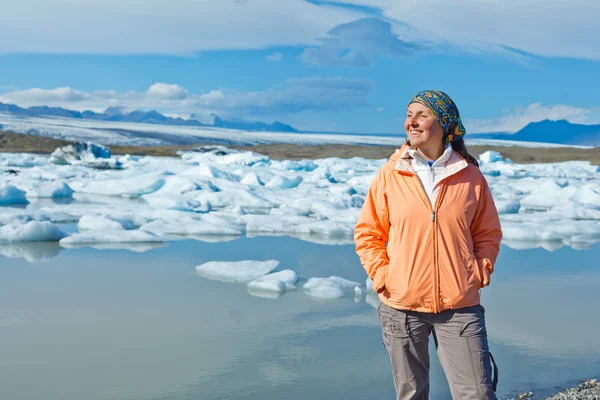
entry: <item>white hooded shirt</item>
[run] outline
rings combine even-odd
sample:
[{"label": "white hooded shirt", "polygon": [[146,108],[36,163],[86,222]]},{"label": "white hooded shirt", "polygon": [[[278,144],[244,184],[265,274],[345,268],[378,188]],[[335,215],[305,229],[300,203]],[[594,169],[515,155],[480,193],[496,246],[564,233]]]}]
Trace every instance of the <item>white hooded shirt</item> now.
[{"label": "white hooded shirt", "polygon": [[408,153],[412,157],[411,164],[412,168],[422,183],[426,193],[433,207],[434,206],[439,192],[439,183],[443,177],[446,165],[453,152],[451,145],[447,145],[443,154],[438,159],[433,162],[428,161],[418,149],[408,149]]}]

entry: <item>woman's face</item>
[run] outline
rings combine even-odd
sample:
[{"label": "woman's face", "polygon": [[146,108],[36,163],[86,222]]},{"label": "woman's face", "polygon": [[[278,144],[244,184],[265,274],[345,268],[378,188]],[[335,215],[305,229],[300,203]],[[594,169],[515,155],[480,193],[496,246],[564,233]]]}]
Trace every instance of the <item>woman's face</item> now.
[{"label": "woman's face", "polygon": [[409,140],[412,146],[417,147],[426,147],[434,145],[436,146],[442,143],[443,133],[443,129],[439,124],[435,115],[429,108],[419,103],[411,103],[407,109],[407,115],[404,126]]}]

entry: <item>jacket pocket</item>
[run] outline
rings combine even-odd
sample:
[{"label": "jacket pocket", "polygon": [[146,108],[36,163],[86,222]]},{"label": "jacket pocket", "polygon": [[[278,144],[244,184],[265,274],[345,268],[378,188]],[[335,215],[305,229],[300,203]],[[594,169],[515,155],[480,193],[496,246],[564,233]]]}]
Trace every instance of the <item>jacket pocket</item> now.
[{"label": "jacket pocket", "polygon": [[483,276],[478,262],[474,255],[469,251],[467,251],[464,258],[464,262],[466,269],[468,286],[478,289],[482,287],[482,282]]}]

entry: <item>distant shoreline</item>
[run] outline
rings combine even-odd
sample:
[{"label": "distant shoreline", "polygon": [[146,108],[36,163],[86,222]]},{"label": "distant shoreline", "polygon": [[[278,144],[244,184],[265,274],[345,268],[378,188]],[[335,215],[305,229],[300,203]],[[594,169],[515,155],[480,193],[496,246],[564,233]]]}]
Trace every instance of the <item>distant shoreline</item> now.
[{"label": "distant shoreline", "polygon": [[[346,158],[358,157],[370,159],[379,159],[388,158],[403,141],[399,138],[398,146],[372,146],[335,144],[317,145],[271,144],[248,146],[237,146],[231,145],[226,147],[234,149],[252,151],[266,155],[275,160],[290,159],[313,159],[333,157]],[[600,165],[600,148],[582,149],[569,147],[539,148],[508,146],[473,145],[469,147],[470,153],[477,158],[481,153],[490,150],[498,151],[505,158],[509,158],[517,163],[548,163],[579,160],[588,161],[595,165]],[[47,137],[13,133],[0,131],[0,152],[21,152],[43,154],[49,154],[59,147],[72,143],[68,141],[60,140]],[[113,154],[120,155],[124,154],[162,156],[177,156],[177,150],[189,150],[199,146],[200,145],[144,146],[109,146]]]}]

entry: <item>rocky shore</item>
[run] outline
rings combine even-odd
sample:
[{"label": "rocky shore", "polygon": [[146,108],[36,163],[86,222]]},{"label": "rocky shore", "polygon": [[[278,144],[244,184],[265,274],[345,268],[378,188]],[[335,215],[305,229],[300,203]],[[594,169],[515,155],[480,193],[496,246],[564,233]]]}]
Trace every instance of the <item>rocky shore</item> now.
[{"label": "rocky shore", "polygon": [[[564,389],[564,390],[549,397],[545,397],[545,400],[600,400],[600,382],[596,379],[593,379],[584,381],[576,387]],[[538,396],[532,391],[528,391],[520,394],[516,397],[509,400],[519,400],[543,398]]]}]

